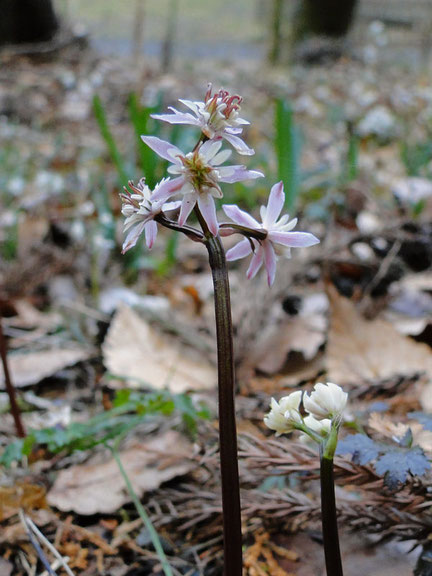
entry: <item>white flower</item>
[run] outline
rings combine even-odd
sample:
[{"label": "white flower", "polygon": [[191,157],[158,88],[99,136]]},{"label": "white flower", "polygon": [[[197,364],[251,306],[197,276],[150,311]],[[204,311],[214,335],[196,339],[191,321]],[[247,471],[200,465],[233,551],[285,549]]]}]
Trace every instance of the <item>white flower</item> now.
[{"label": "white flower", "polygon": [[305,392],[303,399],[303,405],[306,411],[318,420],[333,419],[340,419],[343,411],[347,403],[348,394],[344,392],[340,386],[330,382],[326,384],[317,383],[310,395]]},{"label": "white flower", "polygon": [[223,138],[227,141],[236,149],[238,153],[245,155],[250,155],[254,154],[254,150],[248,147],[239,136],[243,130],[241,126],[249,124],[249,122],[239,117],[240,105],[242,101],[241,97],[237,95],[230,95],[226,90],[221,90],[213,95],[211,84],[209,85],[204,102],[184,100],[178,100],[192,112],[181,112],[170,106],[171,114],[153,114],[152,118],[164,121],[173,124],[193,125],[200,128],[205,136],[209,139]]},{"label": "white flower", "polygon": [[330,432],[331,426],[331,420],[329,419],[318,420],[312,415],[310,414],[304,418],[304,424],[311,430],[322,436],[326,436]]},{"label": "white flower", "polygon": [[[181,202],[161,203],[151,203],[151,197],[153,193],[145,183],[145,179],[141,178],[136,187],[132,181],[127,184],[132,191],[132,193],[124,187],[124,192],[120,194],[122,202],[122,213],[126,218],[124,225],[124,232],[129,231],[123,244],[122,251],[123,254],[136,245],[140,235],[144,230],[147,247],[151,249],[157,234],[157,225],[154,218],[164,210],[173,210],[179,206]],[[154,192],[158,190],[160,186],[165,186],[169,181],[169,179],[163,179],[160,183],[156,185]]]},{"label": "white flower", "polygon": [[261,206],[260,213],[262,220],[261,224],[251,216],[236,205],[223,205],[223,209],[226,215],[238,225],[267,233],[265,239],[259,241],[248,238],[244,238],[227,252],[226,259],[231,261],[246,257],[253,252],[247,274],[248,279],[253,278],[264,263],[267,273],[267,279],[270,287],[273,283],[275,278],[277,258],[276,251],[281,252],[286,257],[290,257],[290,249],[294,247],[310,247],[320,242],[313,234],[305,232],[291,232],[297,223],[297,219],[290,220],[287,214],[279,218],[285,201],[285,195],[282,181],[274,185],[271,189],[267,206]]},{"label": "white flower", "polygon": [[233,183],[264,176],[261,172],[247,169],[242,165],[219,166],[228,159],[231,154],[231,150],[219,151],[222,145],[221,141],[208,140],[200,145],[192,152],[185,154],[178,148],[172,144],[153,136],[142,136],[142,140],[161,157],[171,162],[167,172],[175,176],[172,180],[166,182],[155,191],[151,198],[153,202],[164,202],[173,195],[179,194],[183,195],[178,223],[183,226],[195,205],[198,204],[199,209],[206,222],[211,233],[217,236],[219,228],[214,200],[223,196],[218,182]]},{"label": "white flower", "polygon": [[302,420],[299,410],[302,395],[302,391],[296,391],[287,396],[280,399],[279,404],[273,397],[271,400],[271,410],[264,418],[265,425],[276,432],[276,436],[292,431],[295,427],[296,424],[301,424]]}]

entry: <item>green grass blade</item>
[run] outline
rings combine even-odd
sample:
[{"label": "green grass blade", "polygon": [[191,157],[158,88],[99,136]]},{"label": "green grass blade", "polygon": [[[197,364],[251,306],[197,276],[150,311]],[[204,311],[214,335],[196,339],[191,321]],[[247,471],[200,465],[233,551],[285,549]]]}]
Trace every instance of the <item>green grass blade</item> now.
[{"label": "green grass blade", "polygon": [[112,161],[117,169],[120,184],[126,184],[129,178],[126,170],[124,161],[119,151],[116,143],[108,124],[104,107],[101,100],[98,95],[95,95],[93,99],[93,108],[94,114],[103,138],[106,144]]},{"label": "green grass blade", "polygon": [[277,168],[278,180],[282,180],[284,183],[286,198],[286,205],[288,209],[292,209],[295,205],[300,187],[300,181],[299,166],[301,146],[298,129],[295,123],[292,110],[288,103],[281,99],[276,100],[275,117],[275,149],[277,161]]}]

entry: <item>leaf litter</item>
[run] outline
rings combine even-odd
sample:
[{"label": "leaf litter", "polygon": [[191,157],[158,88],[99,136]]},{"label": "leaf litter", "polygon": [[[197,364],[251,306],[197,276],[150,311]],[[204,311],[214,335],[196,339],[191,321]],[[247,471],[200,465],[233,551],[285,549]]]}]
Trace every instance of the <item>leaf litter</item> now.
[{"label": "leaf litter", "polygon": [[[270,89],[291,96],[308,145],[303,158],[305,194],[328,194],[321,183],[339,168],[342,121],[331,127],[323,123],[330,107],[355,103],[361,149],[358,178],[345,189],[332,180],[333,199],[311,202],[310,210],[326,212],[329,220],[316,231],[325,241],[318,262],[293,261],[270,295],[240,279],[244,271],[233,267],[231,274],[234,294],[234,321],[238,332],[239,384],[238,413],[242,450],[240,463],[244,485],[245,537],[256,567],[269,562],[275,570],[309,576],[311,564],[317,574],[322,566],[321,547],[307,535],[317,527],[316,462],[307,446],[263,437],[261,421],[270,397],[296,385],[309,389],[318,378],[349,384],[353,391],[353,410],[373,440],[390,442],[412,430],[413,442],[427,452],[431,448],[421,420],[411,420],[408,412],[432,409],[430,348],[426,345],[431,276],[428,255],[430,203],[426,165],[420,165],[421,180],[409,176],[399,153],[401,119],[413,118],[409,139],[426,137],[422,116],[431,104],[422,79],[399,81],[372,70],[365,74],[356,63],[340,62],[330,75],[319,68],[268,79]],[[38,103],[30,96],[24,110],[18,99],[13,100],[14,112],[25,120],[12,136],[21,140],[23,153],[32,146],[36,162],[53,168],[23,180],[27,190],[12,205],[26,214],[19,226],[18,262],[11,266],[1,262],[2,300],[16,305],[18,314],[8,320],[11,365],[15,386],[33,387],[41,397],[57,395],[43,379],[79,362],[89,369],[83,384],[78,375],[66,394],[74,415],[86,419],[103,408],[111,409],[112,387],[169,388],[173,391],[201,390],[202,396],[214,397],[215,369],[205,354],[193,352],[197,329],[212,335],[210,304],[199,278],[202,257],[179,250],[179,266],[161,288],[161,280],[144,268],[145,281],[133,286],[137,294],[148,290],[158,297],[160,289],[183,312],[184,332],[190,331],[187,348],[176,331],[164,332],[163,313],[172,313],[164,301],[150,322],[130,308],[119,307],[112,321],[96,312],[84,327],[72,313],[66,336],[41,347],[53,334],[57,320],[47,313],[58,277],[74,273],[78,292],[88,290],[88,272],[96,256],[79,255],[57,243],[71,241],[82,248],[86,242],[73,235],[79,220],[90,229],[97,216],[92,198],[88,212],[81,210],[82,195],[65,208],[58,200],[67,176],[75,189],[89,191],[91,160],[82,157],[83,132],[99,158],[103,153],[103,142],[90,126],[91,94],[82,89],[80,76],[100,84],[112,117],[123,117],[129,88],[135,82],[136,70],[94,60],[78,62],[74,72],[76,90],[63,81],[67,67],[57,62],[41,64],[45,75],[40,89],[48,106],[39,117],[43,124],[66,121],[71,140],[62,150],[56,150],[49,132],[36,133],[27,122],[37,114]],[[121,482],[103,451],[83,464],[84,455],[35,451],[26,470],[30,479],[53,467],[45,477],[51,507],[73,511],[67,518],[53,510],[28,510],[62,550],[75,561],[77,573],[126,573],[122,554],[150,571],[156,563],[137,542],[139,524],[133,524],[117,550],[110,540],[127,523],[121,514],[130,507]],[[183,560],[197,547],[203,570],[212,570],[220,558],[220,511],[218,473],[215,455],[216,423],[200,423],[197,448],[179,434],[169,440],[162,433],[138,444],[133,433],[121,453],[159,531],[176,539],[175,560]],[[388,536],[420,542],[429,529],[430,474],[413,481],[408,461],[399,462],[407,473],[394,493],[389,493],[377,471],[340,456],[337,467],[341,519],[356,533],[376,532],[377,540]],[[18,550],[37,564],[12,511],[4,523],[10,541],[3,540],[1,568],[7,574],[11,560],[22,571]],[[383,545],[374,548],[379,559],[367,565],[368,574],[395,573],[395,557],[402,576],[412,572],[412,563],[400,549],[385,553]],[[172,96],[201,89],[201,75],[192,78],[185,73],[184,79],[145,77],[152,90],[168,85]],[[242,71],[246,100],[263,105],[263,87],[247,69]],[[21,86],[32,96],[41,76],[25,60],[21,64]],[[384,142],[376,143],[376,130],[360,120],[378,114],[390,120]],[[100,260],[102,292],[121,276],[121,268],[115,260],[105,267]],[[365,569],[368,552],[361,551],[355,565],[357,549],[348,551],[347,574],[358,574]],[[283,531],[282,548],[300,556],[298,561],[285,565],[273,543]],[[387,401],[386,415],[370,416],[369,403],[378,397]],[[283,476],[290,472],[302,478],[302,491],[286,485]],[[16,304],[16,292],[35,303],[32,315]],[[310,297],[326,302],[326,289],[331,305],[312,310],[305,305]],[[339,293],[323,284],[328,265]],[[91,369],[95,350],[108,330],[95,370]],[[57,411],[56,403],[38,407],[33,401],[31,409]],[[365,212],[374,232],[359,225]],[[103,377],[102,362],[118,381]],[[390,245],[400,244],[383,267]],[[26,210],[39,212],[32,226]],[[104,165],[115,197],[114,177]],[[370,305],[366,320],[358,303]],[[97,282],[87,302],[96,302]],[[82,514],[88,518],[88,527],[79,526]],[[63,237],[52,221],[64,224]],[[295,294],[304,307],[295,311]],[[48,202],[50,210],[47,226],[44,209]],[[251,134],[261,150],[260,134]],[[61,180],[55,177],[57,167],[64,171]],[[405,296],[409,289],[417,294],[413,300]],[[414,223],[411,211],[421,209]],[[261,539],[258,557],[253,547]],[[263,133],[272,121],[266,116]],[[139,309],[136,297],[128,301]],[[157,450],[148,454],[147,443]],[[36,190],[33,182],[46,183]],[[391,205],[395,193],[399,206]],[[50,66],[57,80],[50,80]],[[25,355],[30,366],[23,370]],[[7,440],[2,427],[2,445]]]}]

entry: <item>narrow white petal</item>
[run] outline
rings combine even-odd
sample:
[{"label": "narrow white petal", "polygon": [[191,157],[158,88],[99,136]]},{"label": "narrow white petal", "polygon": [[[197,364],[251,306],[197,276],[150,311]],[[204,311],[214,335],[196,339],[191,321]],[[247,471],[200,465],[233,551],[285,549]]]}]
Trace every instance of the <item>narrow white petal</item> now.
[{"label": "narrow white petal", "polygon": [[222,207],[226,215],[237,224],[248,227],[254,229],[262,229],[261,225],[250,215],[246,211],[241,210],[237,205],[233,204],[231,205],[223,205]]},{"label": "narrow white petal", "polygon": [[181,204],[181,208],[179,217],[178,222],[180,226],[183,226],[194,207],[196,203],[196,196],[193,194],[188,194],[183,197],[183,199]]},{"label": "narrow white petal", "polygon": [[[226,130],[221,136],[230,143],[240,155],[251,155],[255,154],[254,149],[248,147],[242,139]],[[241,128],[240,131],[241,134]]]},{"label": "narrow white petal", "polygon": [[247,278],[250,279],[254,277],[257,273],[261,267],[263,262],[263,250],[261,246],[260,245],[254,254],[253,254],[249,267],[247,271]]},{"label": "narrow white petal", "polygon": [[212,165],[217,166],[224,163],[231,155],[232,151],[227,149],[220,152],[213,157],[212,161]]},{"label": "narrow white petal", "polygon": [[126,237],[123,244],[122,249],[123,254],[135,246],[140,236],[144,229],[146,222],[142,222],[132,229]]},{"label": "narrow white petal", "polygon": [[263,221],[263,225],[268,231],[272,228],[280,214],[283,207],[285,201],[285,197],[283,185],[282,180],[272,187],[270,193],[265,216],[265,220]]},{"label": "narrow white petal", "polygon": [[232,165],[234,166],[221,167],[218,169],[220,176],[220,181],[228,183],[233,183],[245,180],[254,179],[265,176],[261,172],[252,170],[247,170],[245,166],[239,165]]},{"label": "narrow white petal", "polygon": [[320,242],[313,234],[305,232],[287,232],[269,231],[268,236],[269,240],[278,244],[293,248],[300,247],[310,247]]},{"label": "narrow white petal", "polygon": [[148,248],[151,249],[153,245],[157,235],[157,226],[156,222],[152,220],[152,221],[146,223],[144,228],[145,232],[145,237],[146,243]]},{"label": "narrow white petal", "polygon": [[153,136],[141,136],[141,138],[145,144],[146,144],[155,152],[161,157],[171,162],[177,162],[177,155],[183,156],[182,151],[175,146],[169,142],[165,141]]},{"label": "narrow white petal", "polygon": [[227,261],[234,261],[245,257],[249,255],[252,251],[251,242],[246,238],[243,239],[233,247],[226,252],[226,257]]},{"label": "narrow white petal", "polygon": [[200,194],[198,197],[198,205],[201,212],[208,226],[211,233],[215,236],[218,234],[219,226],[217,219],[215,204],[212,196],[208,195]]},{"label": "narrow white petal", "polygon": [[223,143],[219,140],[208,140],[202,144],[199,149],[199,154],[208,162],[213,159],[220,149]]},{"label": "narrow white petal", "polygon": [[272,286],[274,282],[276,270],[276,256],[273,247],[270,242],[265,240],[262,244],[263,251],[264,255],[265,269],[266,267],[267,275],[268,285]]},{"label": "narrow white petal", "polygon": [[195,118],[192,114],[188,113],[183,113],[179,112],[172,107],[173,113],[171,114],[151,114],[151,117],[154,119],[166,122],[172,124],[179,124],[199,126],[200,124],[197,118]]}]

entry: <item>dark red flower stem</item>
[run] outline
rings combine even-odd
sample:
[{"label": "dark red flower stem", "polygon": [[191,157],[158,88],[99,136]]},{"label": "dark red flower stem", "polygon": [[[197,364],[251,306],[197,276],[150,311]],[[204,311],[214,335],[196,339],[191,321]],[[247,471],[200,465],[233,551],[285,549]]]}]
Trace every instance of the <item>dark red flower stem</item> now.
[{"label": "dark red flower stem", "polygon": [[7,345],[2,326],[2,320],[0,316],[0,354],[3,367],[6,390],[9,397],[11,411],[14,421],[17,435],[23,439],[26,435],[21,417],[21,413],[16,398],[15,388],[14,387],[11,380],[8,364],[7,353]]},{"label": "dark red flower stem", "polygon": [[224,546],[224,576],[242,576],[242,544],[240,490],[238,464],[237,439],[235,409],[234,376],[234,363],[230,295],[229,282],[224,249],[219,236],[215,237],[207,232],[205,242],[209,255],[209,260],[212,272],[214,291],[217,338],[219,426],[220,460],[221,473]]},{"label": "dark red flower stem", "polygon": [[324,456],[321,449],[320,458],[321,501],[323,538],[326,569],[327,576],[343,576],[343,572],[339,542],[336,509],[334,479],[333,460]]}]

